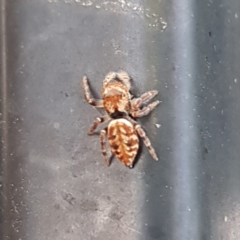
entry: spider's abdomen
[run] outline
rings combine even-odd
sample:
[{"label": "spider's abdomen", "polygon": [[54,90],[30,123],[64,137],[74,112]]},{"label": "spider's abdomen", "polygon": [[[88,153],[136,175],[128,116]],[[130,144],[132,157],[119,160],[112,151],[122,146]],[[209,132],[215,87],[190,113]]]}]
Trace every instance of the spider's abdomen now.
[{"label": "spider's abdomen", "polygon": [[124,164],[129,167],[133,167],[133,163],[138,151],[139,147],[139,139],[137,134],[132,123],[125,119],[121,118],[116,120],[111,121],[108,127],[108,137],[110,146],[112,150],[112,151],[120,161]]}]

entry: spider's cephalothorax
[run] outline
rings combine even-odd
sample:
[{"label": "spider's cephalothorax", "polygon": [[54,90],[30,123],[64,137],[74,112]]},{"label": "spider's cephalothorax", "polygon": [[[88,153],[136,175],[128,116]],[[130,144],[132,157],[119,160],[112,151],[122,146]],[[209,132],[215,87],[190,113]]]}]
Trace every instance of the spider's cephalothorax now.
[{"label": "spider's cephalothorax", "polygon": [[130,100],[131,96],[129,92],[130,88],[130,86],[125,84],[120,80],[123,79],[126,81],[124,82],[129,81],[129,77],[122,74],[119,79],[119,74],[113,72],[109,74],[108,74],[103,83],[102,95],[104,110],[113,118],[117,118],[121,117],[125,115],[129,112],[130,106]]},{"label": "spider's cephalothorax", "polygon": [[155,160],[158,160],[157,156],[149,140],[141,126],[133,119],[147,115],[151,111],[159,104],[159,101],[155,101],[144,107],[141,106],[159,93],[155,90],[144,93],[140,98],[132,98],[130,91],[130,77],[126,72],[120,71],[118,72],[111,72],[107,74],[103,82],[102,96],[102,100],[98,100],[90,98],[90,91],[87,78],[83,77],[83,86],[85,98],[88,103],[99,108],[104,108],[107,114],[101,117],[97,117],[88,133],[90,136],[101,122],[110,121],[109,125],[103,130],[101,130],[100,136],[103,155],[108,166],[110,163],[110,156],[108,156],[106,148],[106,135],[107,135],[112,152],[127,166],[131,168],[133,167],[134,160],[137,154],[139,147],[139,136],[142,138],[150,153]]}]

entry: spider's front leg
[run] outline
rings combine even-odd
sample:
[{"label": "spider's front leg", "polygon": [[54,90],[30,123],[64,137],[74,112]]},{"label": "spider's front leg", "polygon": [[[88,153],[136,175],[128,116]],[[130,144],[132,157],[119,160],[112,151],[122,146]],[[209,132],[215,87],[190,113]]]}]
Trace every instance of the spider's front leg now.
[{"label": "spider's front leg", "polygon": [[136,110],[140,109],[138,108],[141,107],[141,105],[147,102],[152,99],[152,98],[158,94],[158,91],[154,90],[150,91],[149,91],[143,94],[138,98],[135,98],[131,100],[132,108],[132,109]]},{"label": "spider's front leg", "polygon": [[126,86],[129,91],[131,87],[130,79],[131,80],[130,76],[125,72],[121,70],[122,71],[118,71],[117,74],[117,78],[121,81],[122,81],[125,86]]},{"label": "spider's front leg", "polygon": [[106,122],[106,121],[110,120],[110,117],[107,115],[102,116],[104,117],[100,117],[96,118],[90,129],[88,133],[88,135],[92,135],[94,131],[100,123]]},{"label": "spider's front leg", "polygon": [[158,91],[154,90],[147,92],[143,94],[142,95],[141,97],[137,98],[131,100],[131,114],[134,118],[141,117],[146,115],[156,107],[156,106],[161,102],[157,100],[143,108],[144,109],[140,109],[141,105],[147,102],[152,99],[152,98],[158,94]]},{"label": "spider's front leg", "polygon": [[145,107],[141,109],[139,109],[135,111],[131,111],[131,115],[135,118],[141,117],[146,115],[150,113],[148,112],[150,112],[161,102],[158,100],[156,101],[155,101]]},{"label": "spider's front leg", "polygon": [[157,155],[154,149],[151,144],[151,143],[148,137],[147,137],[145,132],[142,127],[138,124],[134,126],[136,127],[135,128],[137,132],[142,139],[145,145],[148,149],[150,153],[154,160],[155,158],[156,162],[158,159]]},{"label": "spider's front leg", "polygon": [[101,146],[102,153],[104,157],[105,162],[107,166],[110,166],[110,157],[108,155],[106,146],[106,142],[107,128],[103,129],[105,130],[101,130],[100,134],[100,138]]},{"label": "spider's front leg", "polygon": [[84,76],[82,81],[82,85],[84,92],[85,100],[91,105],[98,108],[102,108],[103,106],[103,100],[95,99],[91,98],[90,94],[90,90],[88,80],[86,76]]},{"label": "spider's front leg", "polygon": [[129,91],[131,87],[130,79],[131,79],[129,75],[125,72],[121,70],[117,72],[109,72],[106,76],[103,82],[103,86],[105,86],[111,81],[117,78],[119,80],[126,86]]},{"label": "spider's front leg", "polygon": [[103,86],[106,86],[109,82],[113,80],[117,77],[117,73],[115,72],[109,72],[106,76],[104,80],[103,81]]}]

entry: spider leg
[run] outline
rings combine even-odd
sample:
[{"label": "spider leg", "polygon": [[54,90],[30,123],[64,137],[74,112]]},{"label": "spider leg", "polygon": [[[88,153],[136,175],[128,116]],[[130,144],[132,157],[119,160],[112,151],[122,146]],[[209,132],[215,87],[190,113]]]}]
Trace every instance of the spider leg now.
[{"label": "spider leg", "polygon": [[131,87],[130,79],[131,80],[130,76],[125,72],[121,70],[122,71],[118,71],[117,74],[117,78],[121,81],[122,81],[125,86],[126,86],[129,91]]},{"label": "spider leg", "polygon": [[100,117],[96,118],[90,129],[88,133],[88,135],[92,135],[94,131],[100,123],[106,122],[106,121],[110,120],[110,117],[107,115],[102,116],[104,117]]},{"label": "spider leg", "polygon": [[84,76],[82,81],[82,85],[84,92],[85,100],[91,105],[98,108],[102,108],[103,106],[103,101],[101,100],[91,98],[90,94],[90,90],[88,80],[86,76]]},{"label": "spider leg", "polygon": [[145,132],[139,124],[138,123],[135,127],[136,130],[139,135],[142,139],[145,145],[148,149],[150,153],[154,160],[155,159],[157,162],[158,158],[154,149],[152,146],[150,141],[148,137],[147,137]]},{"label": "spider leg", "polygon": [[135,110],[136,111],[131,111],[131,115],[135,118],[144,116],[148,114],[149,114],[149,112],[153,110],[160,102],[161,101],[156,100],[158,101],[155,101],[146,106],[141,109]]},{"label": "spider leg", "polygon": [[106,86],[109,82],[113,80],[117,77],[117,73],[115,72],[109,72],[106,76],[104,80],[103,81],[103,86]]},{"label": "spider leg", "polygon": [[132,106],[133,109],[136,110],[144,103],[145,103],[150,100],[159,93],[157,92],[159,91],[153,90],[151,91],[149,91],[141,95],[141,97],[133,99],[131,102]]},{"label": "spider leg", "polygon": [[110,158],[107,153],[106,142],[106,140],[107,128],[103,129],[105,130],[101,130],[100,134],[100,138],[101,146],[102,154],[103,154],[106,165],[109,166],[110,164]]}]

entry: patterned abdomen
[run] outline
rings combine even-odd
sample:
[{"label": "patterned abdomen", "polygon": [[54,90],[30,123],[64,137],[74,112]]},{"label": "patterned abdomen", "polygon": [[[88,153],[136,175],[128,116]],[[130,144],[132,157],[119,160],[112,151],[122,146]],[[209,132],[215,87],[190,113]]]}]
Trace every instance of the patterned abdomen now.
[{"label": "patterned abdomen", "polygon": [[112,150],[112,151],[120,161],[124,164],[129,167],[133,167],[133,163],[138,151],[139,145],[139,139],[133,125],[127,120],[122,118],[115,120],[111,121],[108,127],[108,137],[110,146]]}]

